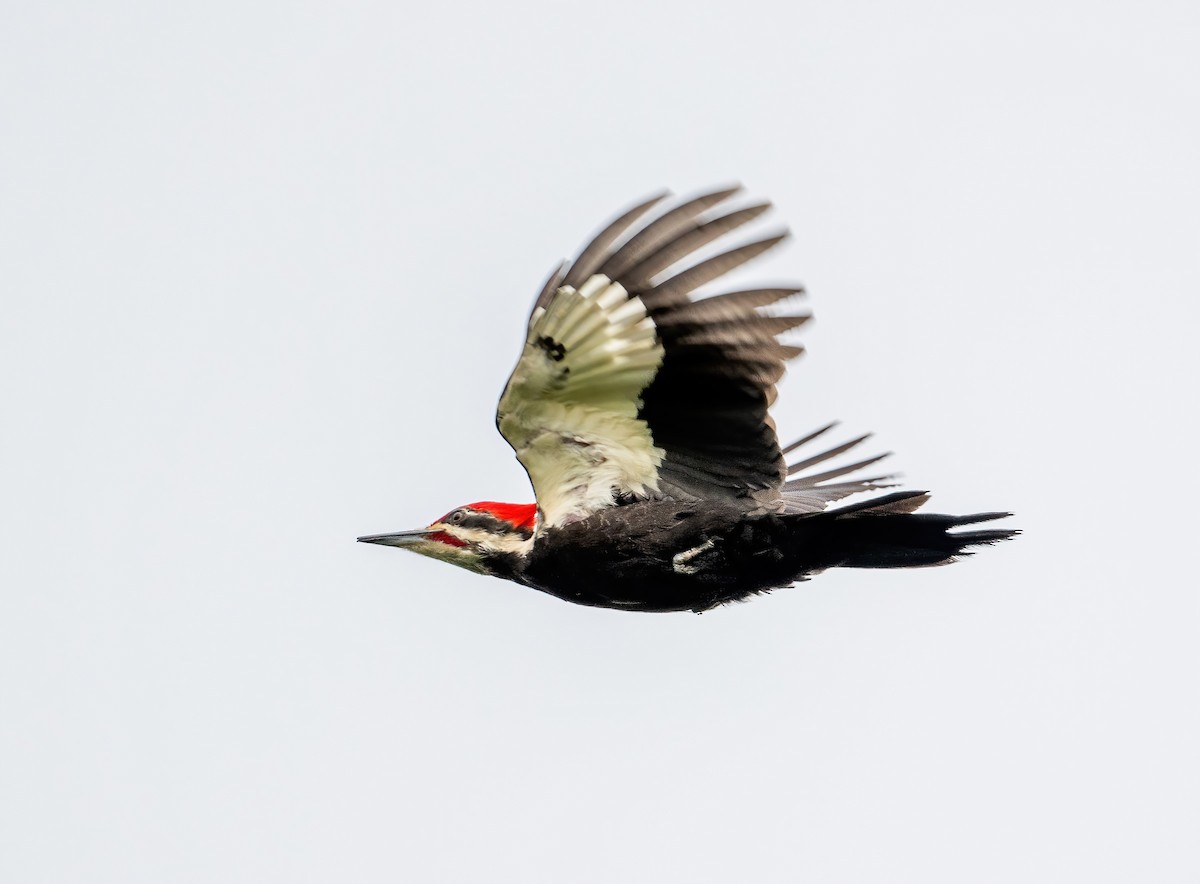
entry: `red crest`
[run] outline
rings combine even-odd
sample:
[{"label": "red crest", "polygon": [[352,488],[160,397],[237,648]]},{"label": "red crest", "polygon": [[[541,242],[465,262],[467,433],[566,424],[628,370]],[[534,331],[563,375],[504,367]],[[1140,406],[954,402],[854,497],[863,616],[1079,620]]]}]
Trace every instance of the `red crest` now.
[{"label": "red crest", "polygon": [[537,516],[537,507],[536,503],[523,504],[483,501],[467,505],[471,509],[486,512],[520,529],[534,530]]}]

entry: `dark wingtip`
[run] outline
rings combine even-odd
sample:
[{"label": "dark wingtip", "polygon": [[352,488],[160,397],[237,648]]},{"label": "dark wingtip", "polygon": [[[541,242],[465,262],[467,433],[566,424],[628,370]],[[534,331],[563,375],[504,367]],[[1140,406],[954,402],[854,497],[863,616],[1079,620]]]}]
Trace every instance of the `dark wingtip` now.
[{"label": "dark wingtip", "polygon": [[731,181],[718,185],[711,189],[707,189],[686,198],[683,202],[704,201],[710,201],[714,204],[722,201],[740,192],[745,188],[739,181]]},{"label": "dark wingtip", "polygon": [[787,455],[807,443],[817,438],[835,427],[839,425],[840,421],[832,421],[824,426],[793,442],[782,449],[782,454]]}]

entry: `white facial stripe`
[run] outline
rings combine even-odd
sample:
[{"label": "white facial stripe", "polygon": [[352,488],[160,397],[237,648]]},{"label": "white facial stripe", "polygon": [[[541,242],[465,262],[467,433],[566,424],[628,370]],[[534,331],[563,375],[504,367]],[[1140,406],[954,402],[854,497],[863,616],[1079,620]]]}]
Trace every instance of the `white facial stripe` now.
[{"label": "white facial stripe", "polygon": [[477,546],[494,552],[520,554],[527,553],[533,542],[532,537],[524,538],[517,532],[501,534],[495,534],[483,528],[467,528],[442,523],[432,526],[451,536],[464,541],[473,546]]}]

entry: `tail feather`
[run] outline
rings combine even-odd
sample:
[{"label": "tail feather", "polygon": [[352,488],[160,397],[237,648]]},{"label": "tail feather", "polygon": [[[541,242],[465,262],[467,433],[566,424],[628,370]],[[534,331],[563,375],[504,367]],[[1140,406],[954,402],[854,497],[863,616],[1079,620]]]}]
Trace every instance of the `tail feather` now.
[{"label": "tail feather", "polygon": [[877,568],[921,567],[944,564],[974,553],[972,548],[993,545],[1020,534],[1019,529],[982,529],[957,532],[953,529],[1009,517],[1009,512],[988,512],[961,516],[913,512],[928,500],[928,493],[918,491],[897,493],[823,513],[796,517],[793,523],[797,547],[819,557],[820,567]]}]

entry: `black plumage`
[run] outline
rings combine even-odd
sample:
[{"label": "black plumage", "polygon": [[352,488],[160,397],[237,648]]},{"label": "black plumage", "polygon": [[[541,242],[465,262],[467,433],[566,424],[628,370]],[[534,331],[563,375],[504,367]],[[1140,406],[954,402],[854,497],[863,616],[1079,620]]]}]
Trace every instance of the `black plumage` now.
[{"label": "black plumage", "polygon": [[937,565],[971,553],[966,548],[992,544],[1013,536],[1014,531],[998,529],[952,533],[950,529],[1003,518],[1008,513],[987,513],[964,516],[911,513],[892,508],[921,496],[921,491],[889,495],[864,507],[814,514],[748,513],[734,503],[646,501],[599,512],[582,521],[546,532],[526,558],[513,557],[494,566],[512,580],[579,604],[648,612],[701,611],[797,582],[831,567],[886,568]]}]

